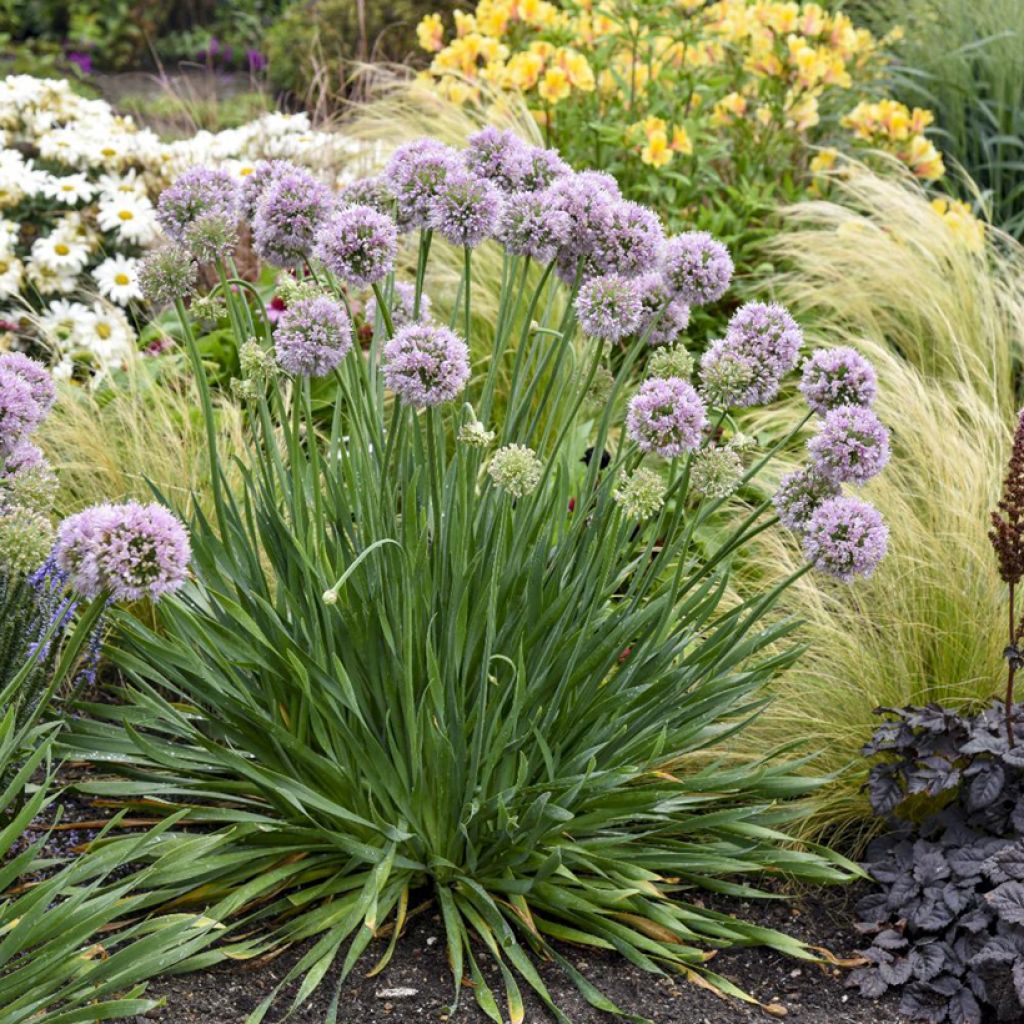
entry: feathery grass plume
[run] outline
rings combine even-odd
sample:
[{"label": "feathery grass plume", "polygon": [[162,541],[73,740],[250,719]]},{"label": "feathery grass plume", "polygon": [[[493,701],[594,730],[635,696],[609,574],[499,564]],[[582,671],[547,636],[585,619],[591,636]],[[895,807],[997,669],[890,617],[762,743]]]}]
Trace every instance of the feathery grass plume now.
[{"label": "feathery grass plume", "polygon": [[[860,170],[834,183],[832,200],[803,203],[785,212],[789,227],[773,244],[773,252],[791,267],[775,279],[778,296],[799,316],[813,344],[850,346],[869,358],[877,370],[879,395],[872,408],[893,433],[890,467],[863,490],[890,524],[889,555],[875,574],[851,591],[805,576],[787,593],[786,610],[803,620],[808,654],[776,680],[776,698],[754,729],[763,743],[780,743],[796,734],[816,737],[809,772],[837,774],[809,804],[804,833],[814,837],[846,830],[854,841],[877,827],[861,789],[868,768],[858,751],[877,725],[874,707],[938,702],[957,707],[986,704],[1000,684],[1005,633],[1005,587],[990,570],[989,513],[998,496],[1015,404],[1012,370],[1024,338],[1024,255],[1013,242],[991,230],[984,259],[967,249],[931,209],[926,196],[910,182],[881,178]],[[790,542],[768,534],[749,560],[755,576],[774,563],[783,574],[801,557]],[[746,429],[763,428],[770,436],[783,425],[758,414]]]},{"label": "feathery grass plume", "polygon": [[854,348],[859,337],[881,340],[928,377],[959,385],[964,380],[1003,410],[1013,413],[1013,366],[1024,346],[1024,249],[996,229],[988,228],[985,252],[977,253],[932,209],[926,193],[910,176],[897,171],[883,177],[855,164],[832,177],[827,199],[805,201],[782,211],[787,228],[769,243],[766,250],[785,268],[774,280],[785,303],[799,311],[805,324],[818,318],[833,328],[821,341],[830,346],[847,337]]},{"label": "feathery grass plume", "polygon": [[[188,517],[198,507],[209,515],[213,507],[210,477],[210,462],[193,382],[184,377],[163,378],[154,384],[144,373],[144,365],[131,364],[124,382],[111,382],[99,393],[76,387],[62,387],[60,397],[35,437],[60,475],[56,511],[65,515],[104,501],[152,500],[154,488]],[[222,452],[240,454],[245,447],[240,410],[223,394],[217,404],[218,436]],[[230,485],[239,479],[230,457],[225,466]]]}]

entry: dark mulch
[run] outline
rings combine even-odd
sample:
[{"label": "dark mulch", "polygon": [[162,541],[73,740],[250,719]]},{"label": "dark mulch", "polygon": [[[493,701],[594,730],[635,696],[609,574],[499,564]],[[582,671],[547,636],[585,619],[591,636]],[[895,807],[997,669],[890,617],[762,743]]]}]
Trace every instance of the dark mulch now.
[{"label": "dark mulch", "polygon": [[[896,998],[870,1002],[843,988],[843,969],[793,961],[768,949],[722,951],[714,960],[715,969],[763,1002],[777,1005],[774,1018],[759,1008],[720,998],[680,978],[658,977],[633,967],[617,956],[566,946],[563,951],[591,981],[623,1010],[648,1017],[659,1024],[741,1024],[782,1019],[800,1024],[900,1024]],[[340,1024],[407,1024],[445,1020],[452,993],[440,918],[427,914],[411,923],[390,965],[377,978],[364,977],[383,949],[383,943],[371,947],[347,982],[340,1003]],[[157,979],[148,992],[166,998],[166,1007],[151,1014],[160,1024],[239,1024],[274,988],[302,952],[298,949],[271,962],[220,966],[201,973]],[[843,957],[853,953],[859,942],[852,926],[852,904],[863,889],[825,890],[791,900],[736,904],[716,900],[716,905],[765,925],[779,928]],[[590,1007],[556,966],[541,964],[539,969],[555,999],[574,1024],[608,1024],[613,1018]],[[319,991],[289,1020],[299,1024],[322,1024],[335,987],[329,975]],[[484,1024],[488,1020],[476,1007],[471,990],[464,989],[462,1005],[450,1024]],[[526,994],[526,1024],[545,1024],[552,1019],[537,1000]],[[486,970],[496,992],[500,988],[496,967]],[[283,1018],[283,1010],[267,1018],[275,1023]]]}]

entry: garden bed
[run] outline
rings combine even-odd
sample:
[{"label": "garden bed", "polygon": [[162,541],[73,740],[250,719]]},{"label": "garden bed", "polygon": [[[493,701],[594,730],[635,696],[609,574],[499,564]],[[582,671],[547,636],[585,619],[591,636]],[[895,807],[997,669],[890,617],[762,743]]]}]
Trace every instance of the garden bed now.
[{"label": "garden bed", "polygon": [[[365,1023],[445,1020],[452,992],[441,918],[432,912],[412,921],[389,966],[378,977],[365,977],[383,951],[383,942],[373,945],[347,981],[339,1011],[339,1021]],[[844,988],[842,968],[797,962],[769,949],[722,950],[715,961],[716,969],[766,1004],[776,1004],[775,1017],[807,1024],[899,1024],[898,995],[871,1002]],[[655,977],[613,955],[563,945],[561,949],[593,983],[624,1011],[648,1017],[658,1024],[736,1024],[773,1019],[766,1011],[722,998],[674,976]],[[165,998],[168,1004],[151,1018],[164,1024],[239,1024],[271,991],[306,948],[302,946],[273,961],[223,966],[195,974],[155,979],[148,994]],[[853,907],[861,889],[828,889],[809,898],[761,903],[718,900],[719,908],[768,927],[783,928],[812,944],[824,946],[839,957],[854,953],[858,940],[853,925]],[[573,1024],[603,1024],[613,1018],[589,1006],[558,968],[541,964],[539,969],[555,1000]],[[334,993],[333,972],[314,995],[291,1019],[296,1024],[321,1024]],[[452,1024],[485,1024],[488,1018],[478,1010],[468,987]],[[537,999],[524,992],[527,1023],[536,1024],[551,1020]],[[501,987],[495,966],[484,968],[489,981]],[[267,1020],[280,1021],[289,1003],[282,999],[278,1013]]]}]

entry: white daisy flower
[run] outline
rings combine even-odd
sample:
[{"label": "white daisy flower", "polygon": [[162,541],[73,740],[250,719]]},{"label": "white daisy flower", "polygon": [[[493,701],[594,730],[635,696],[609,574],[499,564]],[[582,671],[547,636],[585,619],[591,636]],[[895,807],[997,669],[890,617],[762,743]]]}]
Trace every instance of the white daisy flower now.
[{"label": "white daisy flower", "polygon": [[0,253],[0,297],[5,298],[13,297],[19,293],[24,276],[24,265],[12,252]]},{"label": "white daisy flower", "polygon": [[31,284],[40,294],[45,295],[59,294],[64,295],[70,294],[76,290],[78,278],[77,271],[65,273],[47,264],[32,259],[26,265],[26,274]]},{"label": "white daisy flower", "polygon": [[101,295],[122,306],[134,299],[141,300],[142,294],[137,275],[138,260],[118,254],[103,261],[91,273]]},{"label": "white daisy flower", "polygon": [[88,259],[88,247],[82,242],[63,232],[54,232],[49,235],[38,239],[32,244],[32,259],[61,273],[78,273],[84,266]]},{"label": "white daisy flower", "polygon": [[81,202],[87,202],[92,198],[96,190],[83,173],[75,173],[59,177],[48,175],[42,186],[42,194],[63,204],[70,206],[74,206]]},{"label": "white daisy flower", "polygon": [[98,223],[103,230],[117,233],[121,239],[144,246],[154,240],[157,234],[157,224],[152,203],[144,195],[120,194],[99,205]]},{"label": "white daisy flower", "polygon": [[118,308],[102,303],[96,303],[82,325],[80,336],[80,346],[95,355],[102,364],[121,361],[131,356],[136,336],[123,312]]},{"label": "white daisy flower", "polygon": [[90,310],[82,303],[58,300],[50,303],[46,310],[36,321],[36,327],[43,339],[57,350],[62,352],[74,349],[79,345],[82,331],[90,316]]}]

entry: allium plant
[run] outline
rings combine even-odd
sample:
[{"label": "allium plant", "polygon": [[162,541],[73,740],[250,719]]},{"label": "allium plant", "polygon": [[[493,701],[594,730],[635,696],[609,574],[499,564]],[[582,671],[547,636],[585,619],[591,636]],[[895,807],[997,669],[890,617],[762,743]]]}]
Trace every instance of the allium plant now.
[{"label": "allium plant", "polygon": [[[105,764],[125,773],[116,790],[147,801],[165,786],[228,834],[232,856],[191,863],[197,894],[233,894],[250,930],[262,923],[266,937],[243,942],[245,955],[316,937],[280,984],[305,976],[300,1003],[337,960],[339,985],[382,928],[392,934],[381,961],[389,960],[411,906],[432,900],[443,918],[456,1006],[468,987],[492,1021],[504,1018],[480,961],[482,949],[499,964],[509,1017],[521,1021],[523,982],[563,1021],[529,954],[554,959],[597,1007],[618,1012],[560,952],[556,939],[615,949],[652,970],[657,963],[742,997],[736,986],[709,970],[709,948],[762,943],[804,959],[818,955],[791,938],[708,908],[705,891],[753,898],[766,871],[824,883],[852,878],[854,867],[829,851],[796,849],[781,829],[810,783],[784,760],[714,763],[703,752],[750,721],[764,685],[797,655],[782,642],[789,627],[768,616],[785,586],[725,607],[730,558],[776,519],[752,482],[778,449],[753,459],[726,406],[694,386],[688,352],[665,348],[652,377],[635,383],[663,314],[681,291],[701,302],[716,294],[701,263],[675,267],[673,282],[643,282],[648,304],[619,317],[613,346],[592,335],[621,308],[596,313],[594,274],[612,258],[601,228],[612,223],[628,255],[659,241],[654,215],[625,208],[607,176],[559,170],[534,203],[512,198],[532,218],[551,210],[559,229],[532,253],[506,220],[502,296],[490,333],[467,344],[475,290],[467,236],[460,295],[447,325],[430,318],[424,294],[438,202],[474,172],[515,188],[516,159],[493,134],[476,140],[469,158],[429,140],[402,147],[387,167],[401,232],[420,231],[415,279],[372,279],[373,317],[362,324],[366,345],[334,349],[325,380],[310,380],[325,364],[279,358],[295,325],[271,322],[240,290],[224,291],[248,376],[242,389],[253,441],[241,495],[230,494],[217,467],[216,514],[192,529],[194,577],[156,607],[159,631],[122,613],[114,656],[129,682],[122,705],[105,705],[76,725],[75,748],[105,751]],[[745,307],[729,337],[741,358],[759,362],[757,387],[771,394],[795,363],[800,332],[781,307]],[[368,302],[339,277],[326,249],[310,266],[304,302]],[[615,256],[616,285],[635,297],[650,268]],[[185,305],[177,304],[195,373],[204,373]],[[863,558],[841,564],[844,576],[867,565]],[[275,991],[251,1018],[269,1013]]]}]

